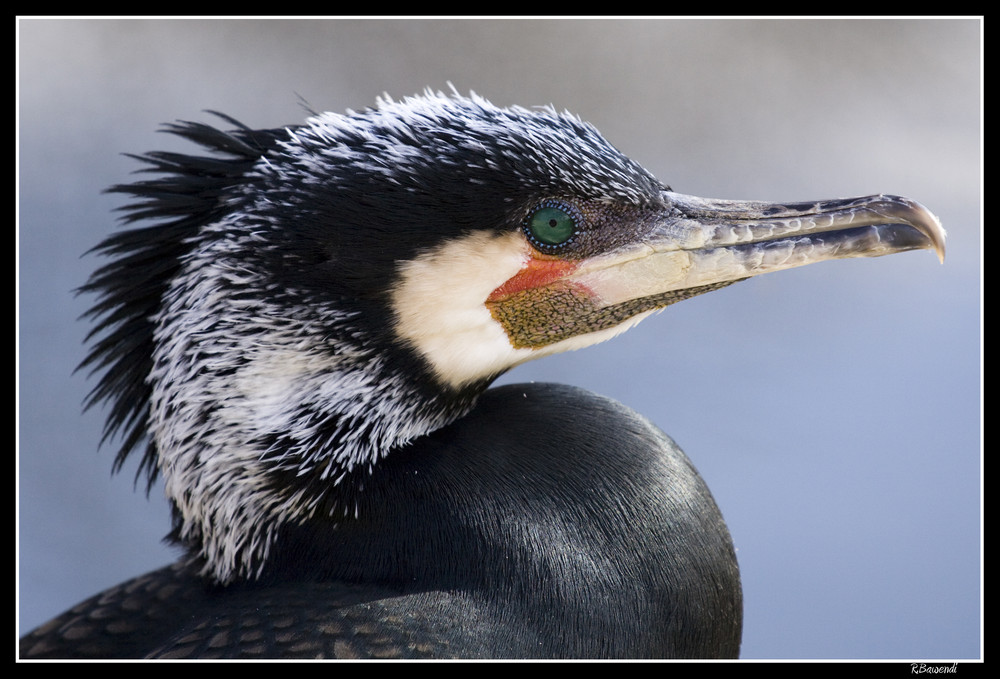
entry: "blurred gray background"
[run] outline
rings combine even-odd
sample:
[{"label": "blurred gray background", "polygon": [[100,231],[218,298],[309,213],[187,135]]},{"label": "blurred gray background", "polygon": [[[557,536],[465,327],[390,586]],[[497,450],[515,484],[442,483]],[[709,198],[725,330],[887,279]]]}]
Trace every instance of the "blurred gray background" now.
[{"label": "blurred gray background", "polygon": [[171,561],[177,554],[160,543],[170,523],[159,485],[147,496],[133,485],[134,464],[112,477],[113,447],[99,448],[103,412],[81,413],[81,403],[94,381],[73,370],[83,357],[87,323],[77,320],[93,300],[72,294],[100,261],[83,254],[116,227],[113,211],[123,198],[100,193],[138,167],[120,153],[187,148],[156,129],[174,119],[213,121],[203,110],[220,110],[258,128],[302,121],[300,97],[316,110],[363,108],[384,91],[398,98],[430,88],[473,90],[500,105],[551,105],[576,112],[677,191],[710,197],[797,201],[887,192],[915,197],[938,215],[950,234],[944,267],[928,252],[830,263],[764,276],[672,307],[610,343],[517,368],[504,381],[548,380],[577,384],[621,400],[652,419],[684,447],[710,485],[730,525],[742,567],[746,606],[744,658],[974,658],[982,656],[981,601],[981,23],[975,19],[937,20],[29,20],[19,21],[19,617],[21,634],[102,589]]}]

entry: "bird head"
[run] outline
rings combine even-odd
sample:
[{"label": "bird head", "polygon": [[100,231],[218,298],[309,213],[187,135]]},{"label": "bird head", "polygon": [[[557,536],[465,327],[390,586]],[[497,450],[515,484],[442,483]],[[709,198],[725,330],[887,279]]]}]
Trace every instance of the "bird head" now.
[{"label": "bird head", "polygon": [[111,189],[134,196],[125,219],[154,223],[114,234],[97,248],[112,258],[83,289],[98,294],[93,349],[86,362],[104,372],[89,402],[110,401],[108,434],[125,433],[117,463],[148,439],[141,470],[162,475],[175,511],[175,535],[205,561],[205,571],[221,582],[256,576],[283,526],[322,517],[350,517],[357,479],[372,472],[382,457],[465,415],[494,378],[524,361],[604,341],[669,304],[761,274],[829,259],[876,256],[926,247],[943,256],[944,232],[931,212],[905,198],[885,196],[778,204],[702,199],[673,192],[575,116],[549,109],[499,108],[480,98],[429,93],[357,112],[316,114],[299,127],[254,131],[229,118],[230,132],[191,122],[168,126],[168,131],[208,148],[210,156],[152,153],[139,157],[157,177]]}]

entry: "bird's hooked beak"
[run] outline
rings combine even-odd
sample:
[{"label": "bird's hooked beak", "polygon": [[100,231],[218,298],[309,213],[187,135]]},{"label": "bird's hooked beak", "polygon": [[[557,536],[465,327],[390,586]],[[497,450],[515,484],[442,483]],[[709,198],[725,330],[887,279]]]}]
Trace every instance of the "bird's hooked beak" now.
[{"label": "bird's hooked beak", "polygon": [[706,199],[664,191],[666,207],[652,228],[637,240],[588,259],[571,261],[542,258],[522,269],[520,284],[515,278],[496,289],[486,302],[493,316],[502,325],[514,347],[540,348],[578,335],[612,329],[639,315],[753,276],[832,259],[879,256],[915,249],[933,249],[943,263],[946,235],[937,218],[922,205],[903,197],[883,195],[790,204]]}]

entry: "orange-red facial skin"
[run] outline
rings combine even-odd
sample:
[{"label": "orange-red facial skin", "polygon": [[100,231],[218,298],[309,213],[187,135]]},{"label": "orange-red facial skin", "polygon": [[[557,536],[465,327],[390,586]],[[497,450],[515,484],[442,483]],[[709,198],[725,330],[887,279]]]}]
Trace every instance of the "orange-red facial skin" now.
[{"label": "orange-red facial skin", "polygon": [[492,292],[487,299],[487,303],[499,301],[519,292],[544,286],[568,275],[574,271],[578,266],[577,262],[560,259],[540,254],[533,254],[521,270]]}]

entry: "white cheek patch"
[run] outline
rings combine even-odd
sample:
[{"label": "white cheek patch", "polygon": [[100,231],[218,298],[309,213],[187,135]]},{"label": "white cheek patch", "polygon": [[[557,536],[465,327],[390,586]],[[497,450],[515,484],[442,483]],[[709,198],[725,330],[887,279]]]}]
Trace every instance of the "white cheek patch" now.
[{"label": "white cheek patch", "polygon": [[514,349],[500,324],[493,318],[484,303],[491,293],[521,270],[530,256],[529,246],[518,232],[499,235],[477,232],[448,242],[401,265],[398,283],[392,293],[392,303],[396,317],[396,333],[428,361],[441,383],[456,388],[499,373],[533,357],[531,349]]},{"label": "white cheek patch", "polygon": [[581,348],[605,341],[628,329],[653,312],[641,313],[614,327],[572,337],[547,345],[534,348],[515,348],[503,327],[492,315],[485,304],[491,293],[522,270],[531,256],[530,246],[519,232],[500,235],[476,233],[448,242],[401,265],[399,281],[392,293],[392,302],[396,317],[396,333],[426,360],[442,384],[456,388],[496,375],[526,361]]}]

